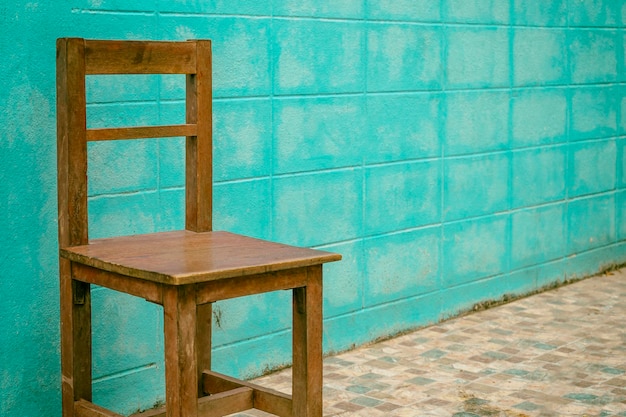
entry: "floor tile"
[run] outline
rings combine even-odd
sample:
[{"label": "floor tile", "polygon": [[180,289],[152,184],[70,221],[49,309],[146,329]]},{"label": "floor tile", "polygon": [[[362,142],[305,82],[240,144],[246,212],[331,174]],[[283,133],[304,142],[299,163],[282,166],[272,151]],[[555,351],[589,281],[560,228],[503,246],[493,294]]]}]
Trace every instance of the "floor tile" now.
[{"label": "floor tile", "polygon": [[[324,362],[324,416],[461,417],[503,416],[508,417],[580,416],[626,416],[626,327],[623,323],[626,312],[626,269],[594,277],[497,307],[460,317],[389,340],[327,358]],[[291,370],[286,370],[258,379],[263,385],[289,392]],[[268,415],[257,410],[236,415],[240,417],[263,417]]]}]

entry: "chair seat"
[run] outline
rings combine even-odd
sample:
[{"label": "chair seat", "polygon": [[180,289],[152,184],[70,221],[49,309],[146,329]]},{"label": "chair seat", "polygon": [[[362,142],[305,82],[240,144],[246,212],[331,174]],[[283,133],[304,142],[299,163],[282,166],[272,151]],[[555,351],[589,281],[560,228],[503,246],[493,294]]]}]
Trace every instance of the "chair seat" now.
[{"label": "chair seat", "polygon": [[88,245],[68,247],[60,249],[61,256],[75,262],[107,271],[169,285],[183,285],[309,266],[335,261],[341,259],[340,255],[323,251],[286,245],[221,231],[203,232],[199,233],[184,230],[178,231],[90,240]]}]

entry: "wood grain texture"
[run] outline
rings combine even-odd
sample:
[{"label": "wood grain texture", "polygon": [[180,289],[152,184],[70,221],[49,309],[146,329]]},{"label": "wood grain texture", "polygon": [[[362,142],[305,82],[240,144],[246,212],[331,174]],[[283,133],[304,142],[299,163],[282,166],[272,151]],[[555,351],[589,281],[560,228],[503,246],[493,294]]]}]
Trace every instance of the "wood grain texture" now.
[{"label": "wood grain texture", "polygon": [[61,256],[76,262],[124,275],[172,285],[182,285],[301,267],[339,260],[341,255],[312,249],[295,247],[220,231],[200,233],[185,231],[168,232],[92,240],[89,245],[61,248]]},{"label": "wood grain texture", "polygon": [[85,77],[84,56],[84,42],[80,39],[71,38],[57,40],[57,158],[59,242],[60,246],[87,244],[88,240],[87,185],[87,146],[85,137],[86,121]]},{"label": "wood grain texture", "polygon": [[73,380],[74,400],[82,399],[91,400],[92,396],[92,329],[91,306],[91,295],[90,284],[77,281],[72,279],[71,284],[72,292],[72,348]]},{"label": "wood grain texture", "polygon": [[61,326],[61,361],[63,417],[73,417],[74,402],[81,399],[90,401],[92,397],[92,350],[91,327],[91,297],[89,284],[74,281],[71,276],[71,268],[68,260],[61,260],[60,294]]},{"label": "wood grain texture", "polygon": [[163,290],[163,286],[159,283],[126,276],[78,263],[72,263],[72,270],[73,278],[81,282],[93,284],[135,296],[143,298],[148,301],[158,304],[162,304]]},{"label": "wood grain texture", "polygon": [[[67,105],[69,82],[67,75],[68,71],[67,64],[67,39],[58,39],[56,47],[56,86],[57,134],[57,188],[58,210],[58,234],[59,246],[66,246],[71,245],[69,226],[69,158],[69,110]],[[66,274],[69,275],[69,268]]]},{"label": "wood grain texture", "polygon": [[76,417],[123,417],[123,416],[84,400],[80,400],[75,402],[74,409]]},{"label": "wood grain texture", "polygon": [[322,319],[322,271],[321,266],[308,267],[308,282],[306,287],[294,289],[293,296],[293,415],[300,417],[322,417],[322,330],[323,326]]},{"label": "wood grain texture", "polygon": [[203,303],[198,300],[197,287],[196,289],[197,317],[196,327],[197,361],[197,366],[196,370],[198,383],[198,397],[202,397],[208,394],[204,389],[202,379],[202,372],[206,369],[211,369],[212,347],[212,324],[213,314],[212,303]]},{"label": "wood grain texture", "polygon": [[85,40],[86,74],[188,74],[196,72],[196,57],[195,52],[196,46],[194,42],[174,42],[95,40]]},{"label": "wood grain texture", "polygon": [[[253,389],[246,387],[239,387],[231,391],[225,392],[207,397],[200,398],[198,401],[198,417],[221,417],[249,409],[253,407]],[[161,408],[131,415],[130,417],[166,417],[166,407]]]},{"label": "wood grain texture", "polygon": [[196,311],[195,292],[193,286],[167,286],[164,290],[163,304],[164,316],[164,340],[165,362],[166,396],[166,417],[197,417],[197,394],[198,390],[196,344],[195,338],[196,334],[196,322],[197,318]]},{"label": "wood grain texture", "polygon": [[[58,39],[56,68],[57,88],[57,150],[58,204],[58,238],[60,246],[86,244],[88,240],[87,205],[87,162],[86,158],[87,150],[84,132],[86,122],[84,69],[84,43],[79,39]],[[70,261],[64,259],[59,259],[60,287],[61,349],[61,371],[62,413],[63,417],[74,417],[74,401],[81,399],[92,400],[91,335],[91,301],[89,284],[75,282],[72,277]]]},{"label": "wood grain texture", "polygon": [[198,406],[199,410],[198,415],[201,417],[220,417],[247,410],[253,408],[253,390],[247,387],[240,387],[228,392],[217,394],[213,396],[203,398],[199,401]]},{"label": "wood grain texture", "polygon": [[128,139],[161,138],[196,135],[198,127],[194,124],[185,124],[183,125],[144,126],[134,127],[88,129],[86,132],[86,141],[92,141],[123,140]]},{"label": "wood grain texture", "polygon": [[196,49],[198,66],[196,74],[187,75],[186,94],[186,119],[188,124],[197,124],[197,134],[186,136],[186,229],[198,232],[212,231],[212,91],[211,58],[211,41],[198,41]]},{"label": "wood grain texture", "polygon": [[254,408],[272,414],[282,417],[290,417],[294,416],[293,411],[293,402],[291,396],[278,392],[272,392],[269,390],[264,389],[254,390]]},{"label": "wood grain texture", "polygon": [[292,410],[292,401],[291,396],[272,389],[268,389],[256,384],[230,377],[216,372],[205,370],[202,376],[202,380],[205,392],[209,392],[213,395],[218,394],[222,394],[226,395],[241,387],[246,387],[253,390],[253,402],[252,407],[282,417],[290,417],[293,415]]},{"label": "wood grain texture", "polygon": [[196,284],[197,297],[198,303],[212,302],[255,294],[259,294],[274,291],[291,289],[306,285],[307,280],[306,267],[301,267],[272,272],[215,280]]},{"label": "wood grain texture", "polygon": [[208,370],[204,370],[202,373],[202,383],[204,392],[213,395],[220,393],[225,392],[241,387],[246,386],[245,382],[235,378],[216,372]]}]

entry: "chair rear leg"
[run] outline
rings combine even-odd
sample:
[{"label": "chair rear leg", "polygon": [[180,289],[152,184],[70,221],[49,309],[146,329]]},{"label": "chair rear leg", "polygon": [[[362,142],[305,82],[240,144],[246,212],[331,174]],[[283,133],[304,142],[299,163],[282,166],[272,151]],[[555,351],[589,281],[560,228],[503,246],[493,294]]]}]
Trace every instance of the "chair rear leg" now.
[{"label": "chair rear leg", "polygon": [[198,398],[210,394],[204,391],[202,381],[202,373],[206,370],[211,370],[212,327],[212,303],[197,305],[196,343],[197,357],[198,391]]},{"label": "chair rear leg", "polygon": [[74,417],[74,403],[80,399],[92,401],[92,354],[91,305],[90,284],[73,280],[71,274],[71,263],[63,258],[61,264],[60,290],[61,298],[61,345],[62,399],[63,417]]}]

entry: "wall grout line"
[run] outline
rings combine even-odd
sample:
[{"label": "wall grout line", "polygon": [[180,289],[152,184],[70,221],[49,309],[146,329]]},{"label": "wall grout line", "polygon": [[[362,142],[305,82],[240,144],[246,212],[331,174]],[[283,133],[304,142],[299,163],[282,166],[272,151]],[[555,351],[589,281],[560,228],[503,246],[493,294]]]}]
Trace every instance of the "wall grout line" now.
[{"label": "wall grout line", "polygon": [[[513,123],[513,88],[515,84],[515,34],[513,28],[515,3],[510,1],[508,13],[509,22],[508,33],[508,50],[509,81],[508,104],[507,133],[507,149],[508,169],[507,190],[508,188],[507,202],[509,210],[513,210],[514,189],[513,188],[515,171],[514,173],[513,153],[512,149],[514,124]],[[506,271],[511,271],[515,254],[513,250],[513,216],[509,215],[507,221],[506,242],[507,248]]]},{"label": "wall grout line", "polygon": [[[369,43],[369,32],[368,28],[370,23],[368,11],[368,0],[360,0],[364,11],[361,20],[363,38],[361,48],[362,59],[364,60],[363,71],[363,81],[361,95],[364,101],[366,120],[362,122],[367,125],[369,119],[369,112],[370,108],[369,104],[368,93],[369,55],[368,57]],[[360,234],[361,237],[365,235],[367,216],[366,208],[368,195],[365,156],[362,151],[360,168],[361,170],[361,211]],[[360,280],[359,285],[362,290],[360,296],[360,310],[366,309],[366,291],[367,261],[362,267],[363,272],[359,278]],[[361,253],[361,259],[366,259],[365,247],[364,242],[360,245]],[[362,149],[366,149],[365,145]]]},{"label": "wall grout line", "polygon": [[[564,194],[566,202],[564,209],[564,247],[565,256],[570,255],[570,247],[571,243],[569,238],[570,234],[570,213],[569,182],[571,166],[570,165],[570,153],[572,138],[572,123],[573,111],[572,90],[571,86],[566,89],[566,101],[567,105],[565,133],[566,133],[567,143],[565,158],[564,181],[565,190]],[[568,30],[566,50],[566,61],[565,66],[567,74],[567,82],[572,83],[572,68],[571,49],[569,43],[570,24],[569,1],[567,7],[566,25]]]},{"label": "wall grout line", "polygon": [[[448,77],[447,57],[448,51],[448,25],[444,18],[447,12],[445,9],[445,2],[439,2],[439,13],[441,20],[441,44],[440,59],[442,67],[441,81],[440,85],[441,97],[439,104],[439,110],[441,115],[438,122],[438,135],[440,150],[440,209],[440,223],[438,255],[438,280],[439,288],[443,288],[445,280],[445,264],[446,256],[444,248],[446,241],[445,215],[446,165],[446,126],[448,101],[447,99]],[[443,300],[441,295],[439,302],[438,313],[440,317],[443,313]]]},{"label": "wall grout line", "polygon": [[270,43],[269,47],[270,63],[269,69],[270,73],[270,84],[271,84],[269,100],[270,100],[270,128],[269,153],[270,157],[269,164],[269,181],[270,199],[271,203],[267,213],[269,221],[268,239],[274,239],[274,229],[275,225],[274,212],[274,202],[276,198],[275,193],[275,172],[276,144],[275,117],[275,79],[276,79],[275,68],[277,58],[274,53],[275,46],[273,41],[275,33],[275,29],[274,2],[272,1],[270,5],[270,12],[271,18],[269,24],[269,35]]}]

